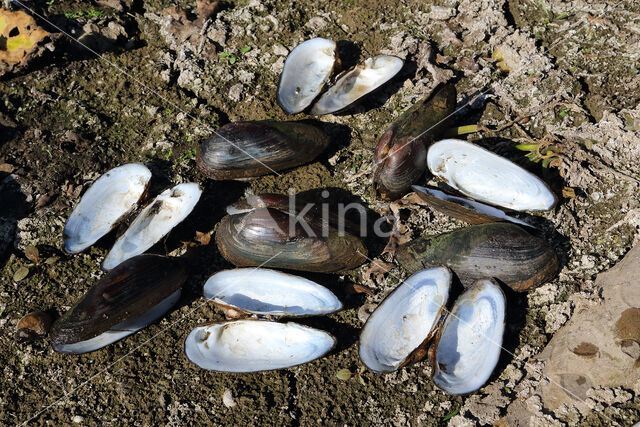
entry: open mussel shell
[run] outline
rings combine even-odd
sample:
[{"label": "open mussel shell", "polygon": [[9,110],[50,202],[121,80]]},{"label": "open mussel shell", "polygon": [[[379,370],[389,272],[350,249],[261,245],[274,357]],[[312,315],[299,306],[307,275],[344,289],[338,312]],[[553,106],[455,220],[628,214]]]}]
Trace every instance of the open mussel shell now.
[{"label": "open mussel shell", "polygon": [[499,222],[471,226],[433,237],[421,237],[399,247],[396,253],[396,260],[410,273],[434,266],[445,265],[451,268],[461,281],[464,286],[468,286],[478,279],[492,277],[501,281],[516,291],[524,291],[536,287],[553,279],[559,268],[558,259],[554,250],[545,240],[530,234],[518,225]]},{"label": "open mussel shell", "polygon": [[313,161],[329,144],[329,136],[319,128],[308,123],[298,122],[254,121],[229,123],[220,128],[213,137],[203,142],[197,154],[197,166],[209,177],[217,180],[242,179],[260,176],[301,165]]},{"label": "open mussel shell", "polygon": [[336,43],[331,40],[320,38],[315,38],[306,41],[295,47],[290,53],[286,59],[277,92],[277,100],[282,109],[289,114],[296,114],[306,109],[320,93],[327,82],[333,71],[336,60]]},{"label": "open mussel shell", "polygon": [[348,108],[359,99],[378,88],[391,79],[401,70],[404,64],[403,60],[397,57],[388,55],[379,55],[373,58],[369,58],[362,64],[360,64],[341,74],[336,83],[327,90],[315,104],[311,110],[311,114],[316,116],[339,112]]},{"label": "open mussel shell", "polygon": [[312,214],[298,216],[273,208],[256,208],[248,212],[225,216],[219,225],[215,236],[217,245],[224,258],[238,267],[262,266],[266,267],[325,273],[345,271],[358,267],[366,260],[367,251],[359,238],[349,233],[342,233],[325,221]]},{"label": "open mussel shell", "polygon": [[51,341],[55,351],[66,353],[84,353],[96,350],[121,339],[152,323],[163,315],[179,300],[181,287],[187,276],[187,271],[178,259],[154,255],[142,255],[123,262],[93,286],[75,306],[54,323],[51,332]]},{"label": "open mussel shell", "polygon": [[281,323],[257,320],[239,320],[195,328],[187,337],[185,343],[185,352],[188,359],[195,364],[204,369],[222,372],[234,372],[241,373],[283,369],[309,362],[321,357],[333,348],[336,342],[335,338],[327,332],[293,323]]},{"label": "open mussel shell", "polygon": [[444,181],[450,186],[461,193],[476,200],[493,205],[519,211],[543,211],[552,209],[555,205],[557,200],[555,195],[543,181],[533,174],[504,158],[481,147],[466,141],[454,139],[447,139],[434,143],[429,149],[427,155],[427,164],[431,173]]},{"label": "open mussel shell", "polygon": [[473,200],[448,194],[435,188],[425,187],[414,185],[411,187],[417,195],[437,211],[472,224],[481,224],[499,221],[506,221],[525,226],[534,227],[524,221],[507,214],[503,210]]},{"label": "open mussel shell", "polygon": [[150,248],[186,218],[194,208],[200,198],[202,191],[196,183],[186,183],[177,185],[164,191],[154,199],[152,203],[143,209],[123,235],[119,237],[103,262],[102,267],[106,270],[110,270],[129,258],[143,253]]},{"label": "open mussel shell", "polygon": [[426,171],[426,162],[427,148],[433,140],[435,135],[440,134],[448,125],[456,104],[456,90],[454,84],[447,84],[428,96],[408,110],[386,130],[380,138],[375,151],[374,158],[376,169],[374,176],[374,185],[376,192],[386,199],[390,200],[397,199],[409,191],[411,184],[415,183]]},{"label": "open mussel shell", "polygon": [[203,288],[203,296],[224,308],[231,308],[237,311],[271,317],[290,316],[305,316],[324,315],[340,310],[342,305],[339,299],[328,289],[310,280],[297,276],[273,270],[258,268],[247,268],[222,271],[215,274],[208,279]]},{"label": "open mussel shell", "polygon": [[426,355],[426,345],[433,335],[448,299],[452,275],[447,267],[436,267],[416,273],[395,289],[376,309],[368,319],[361,333],[359,347],[359,355],[364,364],[373,371],[378,373],[391,372],[409,363],[419,360]]},{"label": "open mussel shell", "polygon": [[483,279],[478,281],[461,295],[456,301],[451,311],[446,318],[436,338],[435,350],[432,354],[433,380],[436,385],[447,393],[455,395],[470,393],[482,387],[490,377],[498,362],[504,336],[506,302],[504,294],[498,285],[493,280]]},{"label": "open mussel shell", "polygon": [[80,201],[71,214],[65,226],[63,234],[64,248],[67,253],[78,253],[90,246],[110,231],[117,223],[134,209],[146,190],[152,174],[148,168],[142,164],[135,163],[120,166],[110,170],[97,179],[85,193]]}]

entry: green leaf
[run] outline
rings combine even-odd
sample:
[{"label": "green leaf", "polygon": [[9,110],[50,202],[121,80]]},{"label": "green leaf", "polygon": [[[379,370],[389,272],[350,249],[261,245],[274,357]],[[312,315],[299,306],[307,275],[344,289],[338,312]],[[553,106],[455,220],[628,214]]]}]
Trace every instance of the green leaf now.
[{"label": "green leaf", "polygon": [[555,18],[555,20],[561,20],[567,17],[568,16],[568,12],[564,12],[562,13]]},{"label": "green leaf", "polygon": [[523,151],[532,151],[530,152],[536,151],[539,144],[535,143],[533,144],[520,144],[515,146],[516,149]]},{"label": "green leaf", "polygon": [[229,59],[229,63],[233,65],[236,61],[238,59],[234,56],[231,56]]},{"label": "green leaf", "polygon": [[339,370],[336,372],[336,377],[341,380],[346,381],[350,379],[352,375],[351,371],[348,369],[344,368]]},{"label": "green leaf", "polygon": [[358,377],[358,381],[362,384],[360,385],[366,386],[366,383],[362,376],[359,375]]},{"label": "green leaf", "polygon": [[445,422],[447,421],[456,415],[460,412],[460,408],[457,408],[457,409],[449,414],[445,417],[444,417],[442,421]]},{"label": "green leaf", "polygon": [[240,52],[244,54],[245,53],[249,52],[252,49],[250,45],[249,47],[248,45],[240,49]]},{"label": "green leaf", "polygon": [[225,58],[230,56],[231,54],[227,52],[222,52],[224,53],[220,53],[219,56],[221,58]]},{"label": "green leaf", "polygon": [[28,276],[29,272],[29,268],[25,267],[21,267],[14,273],[13,278],[14,282],[18,282],[22,280]]},{"label": "green leaf", "polygon": [[33,262],[37,264],[39,261],[39,253],[38,249],[34,246],[27,246],[25,249],[24,253],[26,258]]},{"label": "green leaf", "polygon": [[54,256],[50,257],[45,260],[45,264],[47,265],[51,265],[55,264],[58,260],[58,257]]}]

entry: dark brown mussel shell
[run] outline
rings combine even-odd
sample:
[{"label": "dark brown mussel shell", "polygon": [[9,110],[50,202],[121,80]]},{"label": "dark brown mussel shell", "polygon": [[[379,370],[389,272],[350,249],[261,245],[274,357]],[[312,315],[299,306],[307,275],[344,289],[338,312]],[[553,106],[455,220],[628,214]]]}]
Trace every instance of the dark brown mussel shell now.
[{"label": "dark brown mussel shell", "polygon": [[557,255],[552,247],[544,240],[530,234],[521,227],[515,224],[498,222],[467,227],[434,237],[421,237],[400,247],[396,253],[397,262],[411,273],[434,266],[443,265],[450,267],[459,278],[464,286],[468,286],[480,278],[496,278],[518,292],[528,290],[550,281],[557,274],[559,266]]},{"label": "dark brown mussel shell", "polygon": [[[51,330],[51,339],[54,350],[67,353],[80,353],[100,348],[106,344],[102,344],[96,347],[78,349],[77,344],[94,339],[108,331],[121,332],[127,330],[116,328],[129,320],[143,317],[151,310],[175,295],[179,291],[187,277],[187,271],[180,259],[156,255],[140,255],[125,261],[112,270],[85,294],[81,300],[58,320],[54,324]],[[129,325],[131,331],[141,329],[140,323],[136,322],[135,328]]]},{"label": "dark brown mussel shell", "polygon": [[451,217],[473,224],[483,224],[492,222],[505,221],[534,228],[533,226],[507,213],[501,209],[467,198],[448,194],[436,188],[413,185],[412,189],[419,197],[435,210]]},{"label": "dark brown mussel shell", "polygon": [[250,211],[226,216],[222,220],[216,231],[216,243],[222,255],[230,262],[239,267],[257,266],[315,272],[329,273],[350,270],[359,266],[366,260],[367,251],[359,238],[349,233],[341,233],[327,221],[323,222],[318,216],[310,212],[297,216],[275,208],[259,207]]},{"label": "dark brown mussel shell", "polygon": [[456,90],[454,84],[446,84],[434,93],[430,95],[412,107],[390,126],[380,138],[374,154],[376,169],[374,177],[374,188],[381,197],[390,200],[396,199],[407,193],[412,185],[423,175],[427,168],[426,161],[427,148],[432,143],[435,136],[441,133],[448,126],[450,117],[455,110],[456,102]]},{"label": "dark brown mussel shell", "polygon": [[201,171],[209,177],[216,180],[245,179],[264,175],[301,165],[312,161],[329,145],[330,137],[323,131],[314,125],[298,121],[281,122],[275,121],[251,121],[230,123],[221,127],[213,137],[203,142],[197,153],[197,164]]}]

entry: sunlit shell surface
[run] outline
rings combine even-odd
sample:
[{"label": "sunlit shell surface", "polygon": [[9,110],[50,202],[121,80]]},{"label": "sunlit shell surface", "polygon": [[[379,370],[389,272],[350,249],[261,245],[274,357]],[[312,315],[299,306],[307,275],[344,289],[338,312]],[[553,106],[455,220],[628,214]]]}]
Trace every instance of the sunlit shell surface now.
[{"label": "sunlit shell surface", "polygon": [[507,221],[530,227],[533,227],[526,222],[507,214],[502,210],[489,205],[478,202],[474,200],[447,194],[437,189],[413,185],[412,188],[420,198],[428,202],[433,208],[450,216],[463,220],[472,224],[480,224],[497,221]]},{"label": "sunlit shell surface", "polygon": [[301,277],[272,270],[259,268],[247,268],[222,271],[215,274],[208,279],[204,286],[203,293],[205,297],[220,305],[229,306],[235,309],[261,315],[280,316],[302,316],[323,315],[340,310],[342,305],[338,298],[330,291],[324,287],[312,281]]},{"label": "sunlit shell surface", "polygon": [[469,142],[453,139],[448,139],[437,142],[430,147],[427,154],[427,165],[432,174],[442,179],[449,185],[462,193],[479,201],[519,211],[542,211],[552,209],[556,202],[556,198],[545,183],[536,176],[506,159]]},{"label": "sunlit shell surface", "polygon": [[367,59],[365,62],[344,73],[333,86],[328,89],[320,98],[311,110],[311,114],[316,115],[325,115],[343,110],[365,95],[376,89],[394,77],[403,67],[404,61],[398,57],[386,55],[380,55],[375,57]]},{"label": "sunlit shell surface", "polygon": [[246,320],[214,324],[196,328],[190,333],[185,342],[185,352],[189,360],[204,369],[225,372],[252,372],[287,368],[312,361],[326,354],[335,344],[335,338],[327,332],[292,323],[278,323],[269,321]]},{"label": "sunlit shell surface", "polygon": [[433,381],[438,387],[451,394],[464,394],[477,390],[489,379],[498,361],[503,340],[506,303],[504,294],[498,285],[491,280],[483,279],[477,282],[457,299],[451,312],[444,322],[435,353]]},{"label": "sunlit shell surface", "polygon": [[278,89],[277,98],[279,104],[288,114],[296,114],[308,107],[319,94],[332,73],[336,57],[336,42],[321,38],[315,38],[303,42],[291,51],[285,62]]},{"label": "sunlit shell surface", "polygon": [[185,183],[166,190],[156,197],[150,205],[144,208],[124,234],[118,239],[101,266],[106,270],[110,270],[125,260],[143,253],[150,248],[190,214],[199,200],[202,192],[198,185],[194,183]]},{"label": "sunlit shell surface", "polygon": [[447,267],[436,267],[416,273],[394,290],[376,309],[369,318],[363,329],[360,337],[359,354],[362,361],[370,369],[376,372],[392,372],[412,361],[411,357],[417,349],[421,349],[432,336],[448,299],[452,275]]},{"label": "sunlit shell surface", "polygon": [[152,174],[148,168],[142,164],[135,163],[119,166],[107,172],[95,181],[91,187],[87,190],[80,201],[71,214],[65,226],[63,234],[64,248],[67,253],[77,253],[87,248],[109,232],[116,224],[120,220],[133,210],[146,189]]}]

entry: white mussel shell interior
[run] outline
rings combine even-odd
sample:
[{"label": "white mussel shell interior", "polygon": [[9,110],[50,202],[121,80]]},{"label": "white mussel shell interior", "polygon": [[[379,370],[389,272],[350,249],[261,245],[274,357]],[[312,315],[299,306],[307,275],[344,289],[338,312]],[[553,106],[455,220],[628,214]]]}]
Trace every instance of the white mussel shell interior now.
[{"label": "white mussel shell interior", "polygon": [[335,345],[335,338],[327,332],[292,323],[279,323],[268,321],[242,320],[199,327],[191,332],[185,342],[185,352],[189,360],[204,369],[226,372],[252,372],[287,368],[312,361],[326,354]]},{"label": "white mussel shell interior", "polygon": [[498,361],[503,340],[506,302],[503,292],[493,280],[483,279],[478,281],[457,299],[451,312],[445,321],[436,349],[433,380],[438,387],[451,394],[464,394],[477,390],[488,380]]},{"label": "white mussel shell interior", "polygon": [[367,320],[360,337],[359,352],[361,360],[370,369],[376,372],[392,372],[402,366],[406,359],[432,335],[448,299],[452,275],[449,269],[445,267],[437,267],[421,271],[413,275],[392,292],[376,309]]},{"label": "white mussel shell interior", "polygon": [[69,217],[63,232],[64,248],[67,253],[78,253],[90,246],[110,231],[117,222],[133,210],[146,189],[152,174],[148,168],[142,164],[135,163],[123,165],[110,170],[97,179],[84,195]]},{"label": "white mussel shell interior", "polygon": [[56,348],[57,352],[80,354],[97,350],[128,336],[156,321],[166,313],[180,298],[182,290],[178,290],[169,296],[140,316],[128,319],[114,326],[107,331],[93,338],[75,343],[61,345]]},{"label": "white mussel shell interior", "polygon": [[340,310],[342,305],[339,299],[328,289],[314,282],[301,277],[273,270],[258,268],[243,268],[218,272],[210,277],[204,285],[203,293],[205,297],[216,303],[232,307],[239,310],[261,315],[280,316],[300,316],[323,315]]},{"label": "white mussel shell interior", "polygon": [[319,94],[332,73],[336,57],[336,42],[321,38],[315,38],[303,42],[291,51],[286,60],[277,93],[278,102],[285,111],[290,114],[296,114],[308,107]]},{"label": "white mussel shell interior", "polygon": [[202,192],[198,185],[194,183],[185,183],[166,190],[156,197],[153,202],[143,209],[123,235],[118,239],[105,259],[102,266],[106,270],[112,269],[127,259],[143,253],[157,242],[188,216],[197,204]]},{"label": "white mussel shell interior", "polygon": [[429,194],[430,195],[439,199],[452,202],[471,210],[503,220],[529,227],[533,227],[531,225],[525,222],[507,214],[500,209],[472,200],[447,194],[439,190],[415,185],[411,185],[413,190]]},{"label": "white mussel shell interior", "polygon": [[340,111],[347,107],[363,96],[371,92],[385,83],[395,76],[402,68],[404,61],[398,57],[386,55],[380,55],[375,57],[367,59],[363,64],[357,66],[343,74],[334,85],[325,92],[311,110],[311,114],[316,115],[322,115]]},{"label": "white mussel shell interior", "polygon": [[500,156],[474,144],[465,141],[453,139],[445,139],[434,144],[428,149],[427,160],[427,165],[432,174],[442,179],[449,185],[462,193],[479,201],[502,207],[520,211],[530,210],[535,211],[550,210],[555,204],[556,198],[545,183],[537,177],[519,166]]}]

